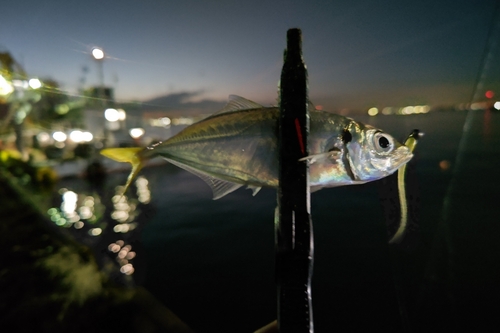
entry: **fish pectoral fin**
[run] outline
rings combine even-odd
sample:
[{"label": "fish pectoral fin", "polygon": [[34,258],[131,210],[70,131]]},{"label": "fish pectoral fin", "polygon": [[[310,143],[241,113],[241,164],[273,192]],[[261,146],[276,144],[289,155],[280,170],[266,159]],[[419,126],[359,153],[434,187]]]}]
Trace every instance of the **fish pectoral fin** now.
[{"label": "fish pectoral fin", "polygon": [[324,153],[310,155],[299,159],[299,161],[308,161],[310,165],[311,164],[312,164],[319,160],[324,159],[328,159],[332,161],[338,160],[342,155],[341,151],[337,150],[333,150],[328,152]]},{"label": "fish pectoral fin", "polygon": [[260,191],[262,187],[250,185],[248,185],[247,188],[248,189],[252,190],[252,195],[254,196]]},{"label": "fish pectoral fin", "polygon": [[223,197],[239,188],[244,185],[219,179],[212,176],[206,173],[200,171],[192,167],[180,162],[173,160],[169,158],[165,158],[168,162],[181,168],[199,177],[209,185],[212,190],[213,194],[213,201]]},{"label": "fish pectoral fin", "polygon": [[310,193],[312,193],[320,190],[325,187],[322,186],[310,186]]}]

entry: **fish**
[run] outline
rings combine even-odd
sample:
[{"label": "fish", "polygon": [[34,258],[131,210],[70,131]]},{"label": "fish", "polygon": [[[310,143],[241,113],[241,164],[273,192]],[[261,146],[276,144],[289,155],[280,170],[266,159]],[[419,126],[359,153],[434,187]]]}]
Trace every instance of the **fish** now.
[{"label": "fish", "polygon": [[[101,150],[101,154],[118,162],[128,162],[133,166],[125,187],[125,191],[146,162],[158,156],[173,164],[198,176],[212,188],[214,200],[221,198],[243,186],[247,186],[255,196],[262,187],[277,188],[279,184],[278,137],[279,107],[266,107],[239,96],[230,95],[227,105],[221,110],[206,118],[187,127],[177,134],[166,140],[144,148],[137,147],[125,148],[108,148]],[[380,129],[356,121],[351,118],[315,109],[312,103],[309,103],[309,121],[310,127],[308,139],[309,154],[299,159],[298,163],[309,163],[309,182],[311,193],[324,188],[360,184],[377,180],[390,175],[408,162],[413,156],[411,150]]]}]

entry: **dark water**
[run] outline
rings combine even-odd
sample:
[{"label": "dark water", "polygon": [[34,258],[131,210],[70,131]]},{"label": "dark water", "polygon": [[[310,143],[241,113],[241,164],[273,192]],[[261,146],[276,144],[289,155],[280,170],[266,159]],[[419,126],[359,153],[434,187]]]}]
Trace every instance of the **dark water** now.
[{"label": "dark water", "polygon": [[[363,185],[322,190],[312,195],[312,217],[314,226],[315,254],[313,285],[315,332],[358,332],[377,327],[387,332],[414,332],[469,327],[474,330],[491,323],[494,313],[489,301],[498,303],[500,275],[498,238],[500,231],[497,196],[499,181],[497,169],[500,164],[500,114],[487,111],[475,111],[469,115],[467,131],[463,130],[467,114],[464,110],[451,113],[437,112],[425,115],[368,117],[359,118],[402,139],[415,127],[425,132],[409,171],[412,200],[411,212],[417,218],[419,230],[413,232],[403,246],[389,246],[385,214],[379,197],[387,194],[388,181]],[[150,183],[151,203],[141,206],[143,213],[142,229],[132,242],[138,249],[136,279],[197,332],[251,332],[276,318],[276,301],[274,277],[274,210],[276,203],[276,191],[265,188],[254,198],[249,190],[241,189],[217,201],[212,200],[211,190],[198,178],[171,165],[164,165],[144,169],[142,173]],[[123,183],[126,174],[115,174],[108,181],[108,187]],[[112,242],[116,235],[111,235],[102,244]]]}]

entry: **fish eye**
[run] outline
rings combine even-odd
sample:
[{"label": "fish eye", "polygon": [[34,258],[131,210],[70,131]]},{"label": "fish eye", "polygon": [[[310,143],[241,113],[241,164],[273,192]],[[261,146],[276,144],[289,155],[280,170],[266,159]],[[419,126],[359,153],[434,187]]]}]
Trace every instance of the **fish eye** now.
[{"label": "fish eye", "polygon": [[392,151],[394,146],[394,142],[391,136],[388,135],[381,132],[376,132],[373,138],[373,141],[375,148],[377,152],[386,153]]}]

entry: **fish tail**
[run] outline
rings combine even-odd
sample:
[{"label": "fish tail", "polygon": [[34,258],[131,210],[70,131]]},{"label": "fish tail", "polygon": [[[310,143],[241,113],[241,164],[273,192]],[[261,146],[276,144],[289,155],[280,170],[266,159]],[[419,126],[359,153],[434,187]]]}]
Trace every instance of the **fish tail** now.
[{"label": "fish tail", "polygon": [[111,148],[103,149],[100,154],[118,162],[126,162],[131,164],[132,168],[131,172],[128,177],[123,193],[124,194],[130,185],[133,180],[137,175],[142,168],[144,164],[145,160],[139,156],[139,152],[143,150],[143,148],[134,147],[132,148]]}]

